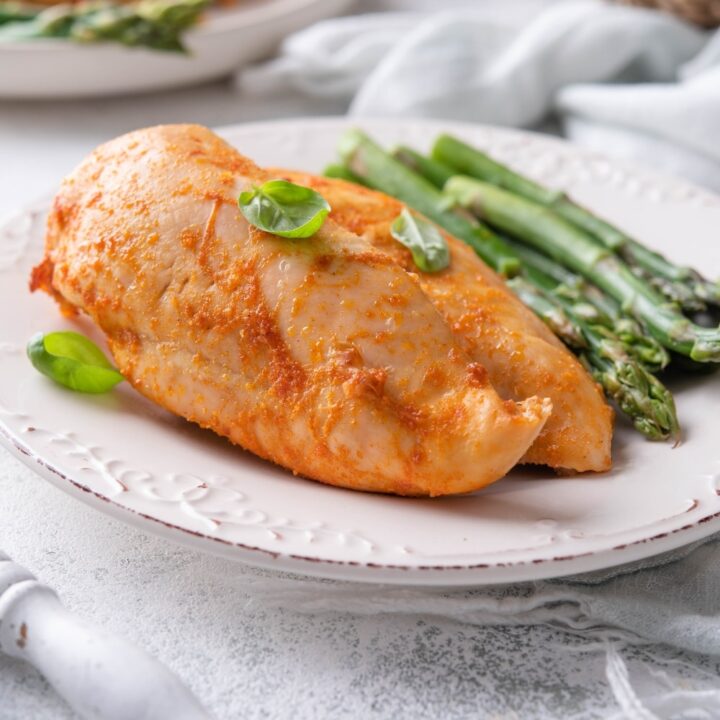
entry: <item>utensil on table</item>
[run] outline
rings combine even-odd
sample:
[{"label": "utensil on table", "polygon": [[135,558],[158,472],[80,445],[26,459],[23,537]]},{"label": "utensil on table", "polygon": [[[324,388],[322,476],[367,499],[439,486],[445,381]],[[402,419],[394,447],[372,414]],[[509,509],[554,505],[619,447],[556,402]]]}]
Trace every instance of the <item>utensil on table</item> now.
[{"label": "utensil on table", "polygon": [[72,614],[63,607],[55,591],[35,578],[28,570],[10,560],[6,554],[0,551],[0,650],[13,657],[25,660],[35,666],[81,717],[94,720],[210,720],[210,716],[180,679],[157,660],[130,643]]}]

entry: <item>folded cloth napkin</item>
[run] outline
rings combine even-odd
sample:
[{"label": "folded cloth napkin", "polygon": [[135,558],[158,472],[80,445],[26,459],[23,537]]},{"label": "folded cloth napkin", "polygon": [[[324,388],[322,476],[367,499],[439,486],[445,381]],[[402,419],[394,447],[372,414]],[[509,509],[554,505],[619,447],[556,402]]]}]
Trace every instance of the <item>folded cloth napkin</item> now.
[{"label": "folded cloth napkin", "polygon": [[425,116],[522,127],[537,126],[557,114],[567,137],[605,152],[622,154],[685,176],[720,191],[720,32],[714,37],[664,13],[588,0],[555,3],[523,26],[516,18],[498,17],[472,7],[438,12],[377,13],[324,21],[287,39],[277,60],[242,72],[239,82],[247,93],[277,92],[289,87],[313,96],[346,98],[352,116]]}]

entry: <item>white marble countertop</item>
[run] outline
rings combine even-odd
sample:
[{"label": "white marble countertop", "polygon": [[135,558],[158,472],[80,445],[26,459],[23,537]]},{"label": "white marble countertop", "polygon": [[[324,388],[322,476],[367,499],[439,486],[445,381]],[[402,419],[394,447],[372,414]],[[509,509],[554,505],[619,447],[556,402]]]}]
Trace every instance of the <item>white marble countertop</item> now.
[{"label": "white marble countertop", "polygon": [[[301,615],[289,607],[267,607],[248,591],[245,581],[256,574],[239,565],[189,551],[111,520],[53,488],[0,449],[0,547],[57,590],[68,608],[138,643],[176,671],[220,720],[243,718],[523,718],[602,718],[620,711],[605,679],[605,653],[572,635],[546,627],[472,627],[428,616],[360,617],[349,615]],[[54,188],[62,176],[99,142],[136,127],[163,122],[195,121],[214,126],[244,121],[308,113],[293,97],[257,105],[237,95],[228,82],[147,97],[56,103],[0,103],[0,218]],[[60,720],[74,716],[37,673],[21,663],[0,656],[0,719]],[[645,667],[644,650],[632,650],[626,657],[630,669]],[[343,108],[314,102],[313,114],[338,112]],[[655,648],[655,652],[673,662],[681,653]]]}]

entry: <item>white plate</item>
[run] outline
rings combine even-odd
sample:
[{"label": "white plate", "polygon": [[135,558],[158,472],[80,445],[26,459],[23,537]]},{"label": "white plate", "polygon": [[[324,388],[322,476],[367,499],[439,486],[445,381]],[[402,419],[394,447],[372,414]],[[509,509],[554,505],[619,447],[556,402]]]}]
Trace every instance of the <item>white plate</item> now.
[{"label": "white plate", "polygon": [[114,43],[84,45],[57,39],[38,40],[13,43],[0,43],[0,98],[46,98],[104,96],[126,93],[143,92],[192,84],[225,76],[244,64],[268,55],[285,36],[319,20],[339,13],[351,5],[351,0],[238,0],[238,7],[212,11],[204,23],[186,34],[185,39],[190,55],[123,47]]},{"label": "white plate", "polygon": [[[686,438],[681,447],[650,443],[619,422],[614,446],[615,468],[607,474],[560,478],[540,469],[514,471],[510,477],[473,496],[428,500],[405,499],[334,489],[289,474],[155,407],[126,386],[104,397],[83,396],[61,389],[34,371],[24,355],[24,344],[34,331],[71,327],[46,295],[27,293],[28,270],[40,257],[46,203],[22,213],[0,231],[0,303],[4,317],[0,334],[0,434],[8,446],[52,483],[110,514],[177,541],[254,564],[319,576],[411,584],[481,584],[542,578],[612,566],[680,546],[720,529],[720,444],[718,440],[720,376],[684,380],[674,386]],[[675,257],[703,268],[710,275],[720,275],[720,199],[678,181],[655,177],[583,152],[567,144],[532,134],[443,122],[363,121],[362,125],[383,143],[408,142],[424,149],[441,129],[453,131],[531,174],[564,187],[642,239]],[[258,124],[225,129],[222,134],[258,162],[318,171],[333,158],[336,139],[351,122],[325,119]],[[98,335],[83,321],[79,330]]]}]

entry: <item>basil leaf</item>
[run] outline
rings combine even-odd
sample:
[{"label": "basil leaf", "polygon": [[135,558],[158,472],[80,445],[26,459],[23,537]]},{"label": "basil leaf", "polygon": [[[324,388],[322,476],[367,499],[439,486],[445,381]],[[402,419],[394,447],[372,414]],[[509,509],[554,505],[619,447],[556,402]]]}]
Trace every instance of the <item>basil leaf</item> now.
[{"label": "basil leaf", "polygon": [[331,209],[326,200],[314,190],[283,180],[272,180],[239,195],[238,202],[239,208],[250,224],[262,230],[285,238],[308,238],[320,229]]},{"label": "basil leaf", "polygon": [[76,332],[67,331],[46,334],[38,333],[31,338],[27,346],[27,354],[33,365],[38,371],[60,384],[73,390],[89,393],[100,393],[108,391],[125,378],[116,370],[97,346],[87,338]]},{"label": "basil leaf", "polygon": [[428,221],[404,208],[401,213],[393,222],[391,226],[391,233],[394,238],[410,250],[416,266],[421,270],[428,273],[437,272],[449,266],[450,256],[446,240],[436,226]]}]

